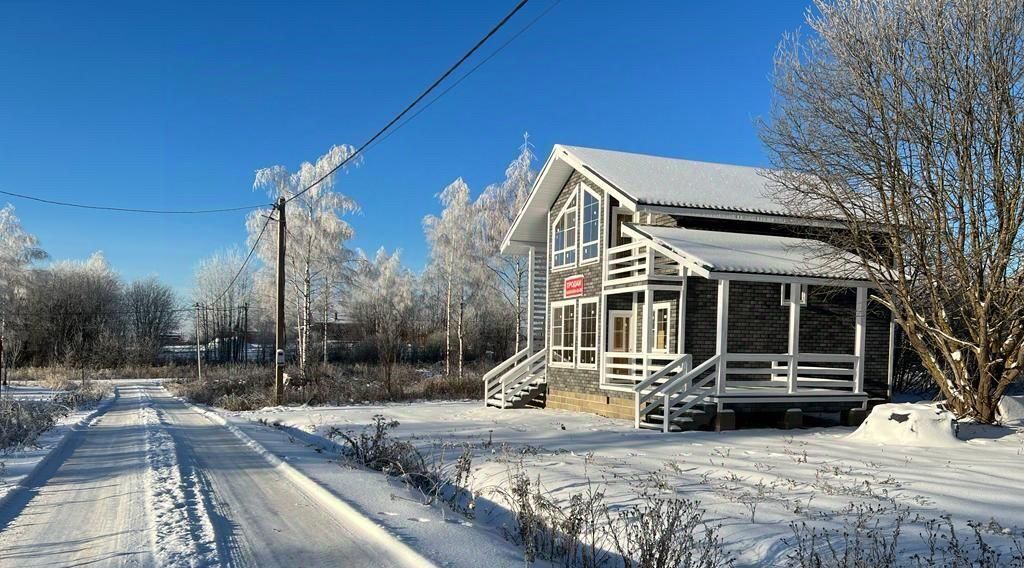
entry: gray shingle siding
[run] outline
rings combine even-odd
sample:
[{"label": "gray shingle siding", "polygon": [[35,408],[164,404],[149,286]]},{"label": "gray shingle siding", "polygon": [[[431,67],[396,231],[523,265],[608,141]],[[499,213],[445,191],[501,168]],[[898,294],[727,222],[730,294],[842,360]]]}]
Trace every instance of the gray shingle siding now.
[{"label": "gray shingle siding", "polygon": [[[786,353],[788,349],[788,307],[780,304],[781,283],[734,281],[730,285],[730,304],[728,346],[730,353]],[[809,305],[801,309],[801,352],[853,354],[855,290],[810,286]],[[691,275],[687,282],[684,352],[692,354],[695,366],[715,354],[716,344],[717,282]],[[889,328],[888,311],[871,302],[867,324],[865,384],[870,395],[881,396],[887,395]],[[600,299],[603,280],[603,263],[599,261],[556,271],[551,270],[550,249],[544,269],[548,272],[547,315],[551,310],[551,303],[564,299],[563,286],[566,277],[583,275],[584,280],[584,298]],[[600,370],[548,366],[548,388],[614,397],[627,395],[600,389]],[[551,224],[577,186],[581,183],[602,198],[599,232],[601,236],[599,258],[603,258],[603,250],[609,211],[609,197],[575,171],[565,184],[551,208],[549,223],[549,248]],[[644,293],[627,292],[607,296],[607,310],[632,310],[635,315],[634,351],[641,351],[640,324]],[[679,292],[655,291],[654,303],[670,302],[671,353],[677,352]],[[606,337],[605,314],[598,311],[598,366]],[[678,222],[668,215],[651,215],[651,222],[668,225]],[[730,230],[730,223],[723,223],[719,229]],[[754,227],[743,227],[752,233]]]}]

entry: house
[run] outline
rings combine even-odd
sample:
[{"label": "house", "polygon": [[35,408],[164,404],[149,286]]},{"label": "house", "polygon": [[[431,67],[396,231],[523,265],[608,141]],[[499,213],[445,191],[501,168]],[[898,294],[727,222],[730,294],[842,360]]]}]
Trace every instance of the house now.
[{"label": "house", "polygon": [[485,374],[485,404],[502,408],[532,404],[632,419],[636,426],[671,430],[710,426],[727,429],[772,419],[789,426],[800,424],[804,415],[837,413],[848,423],[862,420],[870,400],[889,397],[894,329],[889,311],[869,300],[869,284],[853,256],[813,239],[813,234],[843,228],[837,220],[795,217],[771,198],[767,180],[754,168],[700,162],[556,144],[503,243],[503,253],[528,256],[530,274],[527,348]]}]

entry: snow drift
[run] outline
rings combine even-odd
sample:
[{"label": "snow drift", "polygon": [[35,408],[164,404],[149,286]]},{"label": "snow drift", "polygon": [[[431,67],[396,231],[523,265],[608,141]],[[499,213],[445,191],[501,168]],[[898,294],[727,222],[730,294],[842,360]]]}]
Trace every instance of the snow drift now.
[{"label": "snow drift", "polygon": [[998,416],[1001,423],[1005,425],[1024,425],[1024,396],[1014,396],[1004,395],[1000,400],[997,407]]},{"label": "snow drift", "polygon": [[903,403],[899,404],[883,404],[875,407],[867,418],[858,429],[846,438],[855,442],[925,447],[957,446],[965,443],[957,438],[957,424],[953,415],[935,403]]}]

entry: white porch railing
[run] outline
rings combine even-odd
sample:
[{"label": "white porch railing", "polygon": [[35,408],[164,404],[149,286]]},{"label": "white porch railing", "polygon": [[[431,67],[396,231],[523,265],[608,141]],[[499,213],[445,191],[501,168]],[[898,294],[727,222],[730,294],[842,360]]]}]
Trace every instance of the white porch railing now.
[{"label": "white porch railing", "polygon": [[532,355],[527,348],[522,350],[483,375],[485,405],[495,403],[502,408],[508,407],[520,397],[531,387],[541,383],[545,380],[547,348],[543,348]]},{"label": "white porch railing", "polygon": [[824,390],[836,390],[856,392],[855,371],[854,366],[858,358],[854,355],[802,353],[797,355],[795,374],[791,378],[790,367],[793,363],[793,357],[788,354],[735,354],[731,353],[726,356],[725,374],[726,378],[723,393],[747,390],[768,394],[773,391],[794,394],[819,393]]},{"label": "white porch railing", "polygon": [[677,359],[681,355],[666,353],[616,352],[606,352],[604,356],[605,374],[605,383],[609,385],[634,387],[637,383],[645,380],[653,374],[657,373]]},{"label": "white porch railing", "polygon": [[797,355],[795,373],[789,373],[794,357],[788,354],[728,354],[723,357],[715,355],[694,368],[690,354],[680,355],[629,353],[605,353],[606,379],[615,379],[621,384],[629,382],[634,393],[636,428],[651,413],[660,410],[663,430],[667,432],[671,423],[710,397],[732,396],[821,395],[840,393],[859,393],[855,379],[857,357],[853,355],[804,353]]},{"label": "white porch railing", "polygon": [[681,280],[679,263],[641,243],[628,243],[608,248],[607,253],[607,264],[605,272],[605,286],[644,281],[653,279],[662,280]]}]

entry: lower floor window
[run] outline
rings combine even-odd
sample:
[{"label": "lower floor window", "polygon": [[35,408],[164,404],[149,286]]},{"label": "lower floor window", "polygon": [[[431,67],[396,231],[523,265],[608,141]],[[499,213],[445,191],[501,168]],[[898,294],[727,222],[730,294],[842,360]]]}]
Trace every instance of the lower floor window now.
[{"label": "lower floor window", "polygon": [[579,366],[584,367],[596,368],[597,360],[597,310],[598,304],[596,300],[586,301],[581,301],[579,306],[580,314]]},{"label": "lower floor window", "polygon": [[557,305],[552,308],[551,329],[551,362],[572,365],[575,361],[575,327],[576,307],[574,301],[561,305]]}]

